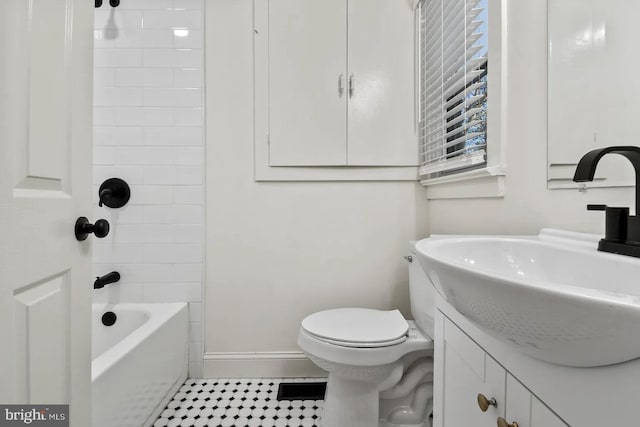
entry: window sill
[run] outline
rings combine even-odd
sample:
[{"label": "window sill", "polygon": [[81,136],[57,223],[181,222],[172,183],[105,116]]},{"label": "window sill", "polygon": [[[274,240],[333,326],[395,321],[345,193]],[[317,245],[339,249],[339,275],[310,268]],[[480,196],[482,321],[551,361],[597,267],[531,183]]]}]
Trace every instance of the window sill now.
[{"label": "window sill", "polygon": [[420,183],[426,187],[427,199],[456,199],[479,198],[499,198],[504,197],[505,187],[505,178],[506,172],[504,167],[494,166],[461,173],[449,176],[431,179],[421,180]]}]

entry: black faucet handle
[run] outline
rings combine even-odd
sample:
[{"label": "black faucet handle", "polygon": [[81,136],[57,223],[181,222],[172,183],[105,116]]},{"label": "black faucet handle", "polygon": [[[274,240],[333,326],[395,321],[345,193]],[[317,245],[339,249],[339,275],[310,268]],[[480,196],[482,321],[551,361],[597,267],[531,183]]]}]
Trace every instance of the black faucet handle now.
[{"label": "black faucet handle", "polygon": [[601,204],[588,204],[587,206],[587,210],[590,211],[605,211],[607,207],[607,205]]},{"label": "black faucet handle", "polygon": [[605,235],[604,240],[611,242],[625,242],[628,238],[628,229],[629,213],[630,209],[627,207],[612,207],[601,204],[587,204],[587,210],[594,211],[605,211]]}]

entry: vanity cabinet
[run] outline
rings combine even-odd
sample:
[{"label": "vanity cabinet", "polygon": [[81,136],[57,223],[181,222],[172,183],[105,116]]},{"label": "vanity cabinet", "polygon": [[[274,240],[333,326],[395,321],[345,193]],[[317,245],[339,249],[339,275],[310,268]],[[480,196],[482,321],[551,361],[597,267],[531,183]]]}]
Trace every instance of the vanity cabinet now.
[{"label": "vanity cabinet", "polygon": [[[415,109],[414,12],[409,2],[381,0],[256,0],[256,61],[267,61],[256,65],[256,73],[265,75],[256,77],[257,85],[267,84],[267,88],[256,87],[256,91],[266,90],[267,103],[256,105],[256,114],[266,117],[266,134],[261,136],[262,126],[256,126],[256,144],[267,143],[269,148],[268,161],[270,167],[321,166],[417,166],[418,156]],[[268,111],[257,111],[265,106]]]},{"label": "vanity cabinet", "polygon": [[[436,342],[441,347],[436,346],[434,387],[437,387],[434,394],[434,427],[472,426],[477,427],[494,427],[498,417],[504,417],[504,410],[506,371],[471,340],[450,321],[442,323],[442,339],[438,342],[438,335],[436,331]],[[478,408],[477,397],[479,393],[497,402],[495,407],[489,406],[485,413]]]},{"label": "vanity cabinet", "polygon": [[564,427],[568,425],[448,318],[437,310],[436,315],[435,345],[434,408],[434,427],[458,427],[463,426],[486,427]]}]

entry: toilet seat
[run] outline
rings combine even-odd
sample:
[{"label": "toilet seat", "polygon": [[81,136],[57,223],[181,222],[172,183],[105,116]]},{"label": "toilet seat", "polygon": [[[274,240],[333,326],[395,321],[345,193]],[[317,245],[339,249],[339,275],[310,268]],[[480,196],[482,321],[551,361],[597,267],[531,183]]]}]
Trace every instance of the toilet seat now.
[{"label": "toilet seat", "polygon": [[358,348],[371,348],[386,347],[395,345],[400,344],[406,341],[408,337],[405,335],[395,340],[384,342],[365,343],[351,342],[339,341],[321,337],[305,331],[309,335],[321,341],[334,345],[343,347]]},{"label": "toilet seat", "polygon": [[409,352],[433,349],[433,341],[422,333],[417,327],[414,321],[408,321],[409,327],[406,340],[399,344],[374,347],[350,347],[343,345],[335,345],[317,337],[307,332],[304,328],[300,328],[298,336],[298,344],[305,353],[313,360],[315,356],[332,362],[355,366],[377,366],[394,362]]},{"label": "toilet seat", "polygon": [[358,308],[343,308],[318,312],[309,316],[302,321],[302,329],[309,335],[317,339],[337,346],[359,348],[370,348],[385,347],[400,344],[406,341],[409,329],[409,325],[402,315],[398,310],[387,311]]}]

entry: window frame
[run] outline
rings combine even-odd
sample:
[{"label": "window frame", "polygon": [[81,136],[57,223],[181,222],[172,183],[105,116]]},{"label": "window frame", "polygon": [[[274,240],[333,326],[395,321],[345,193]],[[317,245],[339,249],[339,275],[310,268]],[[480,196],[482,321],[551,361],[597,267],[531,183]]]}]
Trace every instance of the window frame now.
[{"label": "window frame", "polygon": [[427,198],[432,199],[503,197],[505,190],[506,162],[506,148],[504,138],[507,120],[506,104],[507,94],[506,86],[507,48],[507,0],[487,0],[487,13],[489,24],[487,33],[488,43],[488,66],[491,70],[487,77],[487,133],[486,164],[482,167],[450,173],[446,175],[434,178],[420,177],[420,183],[427,189]]}]

